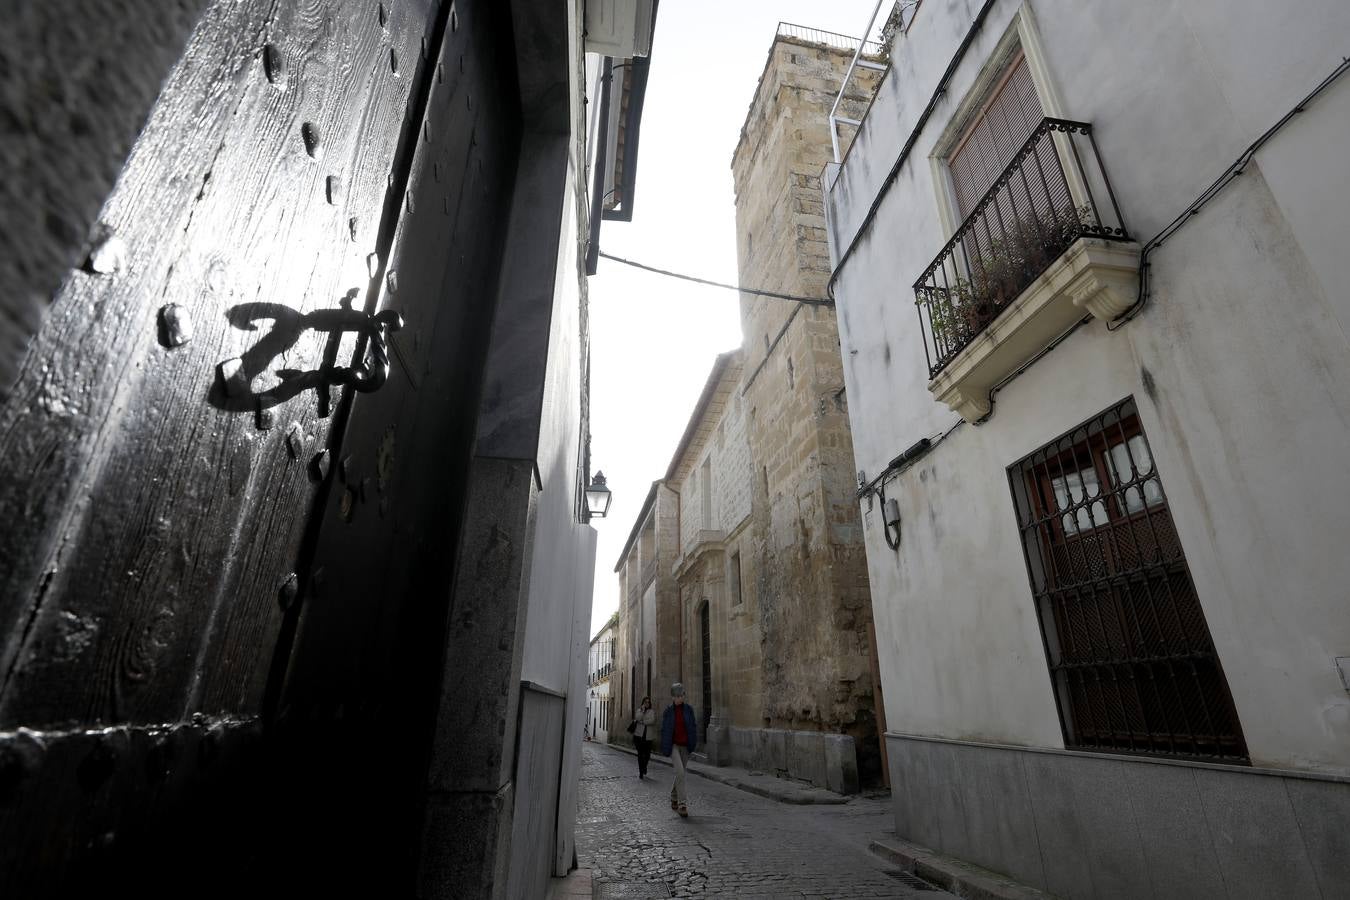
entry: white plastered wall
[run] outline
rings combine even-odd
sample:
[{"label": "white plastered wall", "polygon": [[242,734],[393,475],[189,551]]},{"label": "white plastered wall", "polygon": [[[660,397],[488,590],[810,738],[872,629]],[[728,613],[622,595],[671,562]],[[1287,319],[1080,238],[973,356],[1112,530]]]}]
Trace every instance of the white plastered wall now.
[{"label": "white plastered wall", "polygon": [[[1350,255],[1343,250],[1350,227],[1350,75],[1258,156],[1257,164],[1153,257],[1154,298],[1141,317],[1114,334],[1097,322],[1083,328],[998,395],[993,417],[981,427],[964,426],[886,489],[899,500],[906,527],[898,555],[882,539],[879,504],[864,520],[889,728],[897,732],[1050,747],[1063,745],[1007,482],[1007,465],[1126,396],[1135,397],[1255,764],[1350,772],[1350,703],[1333,660],[1350,654],[1350,484],[1341,449],[1350,444]],[[1139,238],[1153,235],[1340,60],[1350,28],[1350,6],[1329,0],[1306,3],[1297,14],[1259,2],[1178,4],[1156,0],[1089,12],[1069,0],[1037,0],[1032,4],[1045,66],[1069,118],[1091,122],[1128,225]],[[1024,6],[998,2],[836,286],[857,466],[874,475],[915,440],[943,433],[957,417],[931,398],[911,288],[946,239],[928,156],[983,64]],[[980,4],[924,5],[827,200],[835,258],[850,239]]]}]

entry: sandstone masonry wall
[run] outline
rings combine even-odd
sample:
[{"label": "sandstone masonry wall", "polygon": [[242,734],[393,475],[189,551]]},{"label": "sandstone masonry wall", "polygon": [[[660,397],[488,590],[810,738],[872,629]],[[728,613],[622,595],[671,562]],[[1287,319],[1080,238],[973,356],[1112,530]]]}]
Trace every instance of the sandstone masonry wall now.
[{"label": "sandstone masonry wall", "polygon": [[[742,305],[745,363],[742,401],[752,466],[752,518],[747,548],[754,561],[755,618],[762,658],[760,725],[778,729],[843,732],[857,741],[859,770],[865,783],[880,778],[870,603],[836,323],[833,310],[743,294]],[[828,117],[851,53],[780,36],[774,45],[732,162],[736,189],[740,284],[801,295],[823,297],[830,271],[819,173],[832,156]],[[863,72],[842,112],[858,119],[875,83],[876,73]]]},{"label": "sandstone masonry wall", "polygon": [[681,634],[678,601],[678,587],[673,569],[679,551],[680,495],[666,483],[658,485],[655,509],[658,559],[656,578],[656,614],[654,644],[653,704],[659,711],[667,703],[670,685],[684,677],[680,661]]},{"label": "sandstone masonry wall", "polygon": [[[615,690],[622,725],[646,687],[646,659],[653,661],[652,695],[664,707],[668,683],[680,679],[708,729],[704,748],[713,762],[784,766],[785,773],[842,789],[880,780],[870,606],[834,311],[748,296],[742,299],[743,348],[720,361],[706,403],[697,410],[666,481],[660,483],[620,574],[625,594],[618,629]],[[774,44],[732,164],[736,184],[741,284],[822,297],[829,270],[819,175],[831,151],[826,117],[850,58],[847,52],[779,36]],[[843,113],[858,118],[877,76],[865,71]],[[705,665],[701,616],[707,609],[709,665]],[[784,752],[793,734],[799,753]],[[628,739],[617,726],[611,739]]]},{"label": "sandstone masonry wall", "polygon": [[[695,438],[675,465],[676,485],[681,501],[681,555],[678,565],[680,627],[684,630],[682,665],[690,695],[701,716],[718,725],[758,725],[761,719],[761,651],[753,598],[746,596],[747,564],[754,554],[748,538],[753,472],[745,428],[744,405],[740,397],[742,370],[739,352],[727,365],[714,399],[691,425]],[[704,672],[701,614],[704,603],[708,607],[711,672]],[[710,676],[711,704],[704,703],[704,678]],[[710,516],[704,517],[705,501],[711,504]]]}]

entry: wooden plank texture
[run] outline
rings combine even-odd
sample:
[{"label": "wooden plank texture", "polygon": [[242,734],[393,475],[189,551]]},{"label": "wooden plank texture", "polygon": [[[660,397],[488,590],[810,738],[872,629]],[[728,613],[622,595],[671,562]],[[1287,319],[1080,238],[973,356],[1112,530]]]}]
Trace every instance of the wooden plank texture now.
[{"label": "wooden plank texture", "polygon": [[179,59],[209,0],[45,0],[3,4],[4,27],[0,29],[0,60],[5,60],[4,89],[0,96],[0,232],[5,238],[0,266],[0,403],[6,398],[28,344],[58,288],[86,251],[89,233],[166,78]]},{"label": "wooden plank texture", "polygon": [[459,3],[447,31],[419,133],[404,209],[394,241],[380,305],[400,311],[408,325],[396,336],[395,375],[380,392],[354,397],[338,479],[324,511],[312,566],[322,573],[299,609],[296,644],[286,682],[283,712],[353,703],[365,710],[365,720],[418,731],[429,729],[440,667],[474,426],[518,145],[518,124],[510,89],[511,61],[497,53],[497,40],[507,26],[491,3]]},{"label": "wooden plank texture", "polygon": [[[56,299],[0,415],[0,450],[10,474],[0,486],[0,516],[14,525],[0,532],[0,727],[75,722],[172,722],[198,710],[257,712],[282,617],[277,594],[293,567],[315,490],[305,472],[308,455],[327,443],[330,420],[318,418],[314,391],[267,390],[281,382],[275,372],[317,369],[326,338],[312,331],[288,335],[267,320],[334,306],[350,289],[368,290],[367,257],[378,251],[388,183],[424,38],[433,20],[435,1],[243,0],[217,3],[208,11],[167,85],[99,219],[125,243],[123,263],[111,274],[73,273]],[[191,342],[169,349],[161,341],[159,309],[170,302],[181,307],[193,323]],[[218,365],[242,357],[255,396],[229,397],[218,382]],[[271,429],[259,428],[258,402],[270,407]],[[245,312],[256,313],[258,331],[244,330]]]},{"label": "wooden plank texture", "polygon": [[[427,96],[379,303],[402,314],[407,324],[395,337],[394,373],[380,392],[353,396],[339,463],[301,573],[306,589],[290,615],[295,640],[275,721],[311,778],[284,802],[345,826],[302,848],[307,852],[384,861],[383,868],[401,876],[380,888],[391,896],[411,896],[418,890],[401,864],[422,851],[438,857],[452,851],[423,845],[426,782],[444,657],[446,637],[482,372],[494,308],[518,146],[518,117],[513,94],[513,59],[500,48],[510,24],[499,3],[459,1],[447,21]],[[476,819],[460,822],[452,840],[477,850],[479,836],[497,823]],[[437,880],[430,896],[483,895],[490,887]],[[336,722],[342,748],[310,738],[315,722]],[[503,737],[494,722],[488,737],[500,747]]]}]

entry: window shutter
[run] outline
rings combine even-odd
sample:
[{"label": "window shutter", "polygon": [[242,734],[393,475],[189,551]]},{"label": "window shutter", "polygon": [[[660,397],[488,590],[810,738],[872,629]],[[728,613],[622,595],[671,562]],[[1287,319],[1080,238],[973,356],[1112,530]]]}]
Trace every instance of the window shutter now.
[{"label": "window shutter", "polygon": [[955,190],[959,215],[964,221],[1045,117],[1024,55],[1019,52],[990,98],[963,135],[948,161]]}]

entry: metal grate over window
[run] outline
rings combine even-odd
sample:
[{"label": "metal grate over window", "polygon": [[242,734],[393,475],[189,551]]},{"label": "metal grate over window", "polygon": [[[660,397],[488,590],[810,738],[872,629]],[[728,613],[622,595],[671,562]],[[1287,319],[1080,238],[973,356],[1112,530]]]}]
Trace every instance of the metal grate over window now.
[{"label": "metal grate over window", "polygon": [[1066,742],[1070,748],[1142,753],[1246,762],[1247,750],[1234,705],[1170,515],[1166,496],[1132,398],[1095,417],[1011,467],[1009,473],[1025,555]]}]

